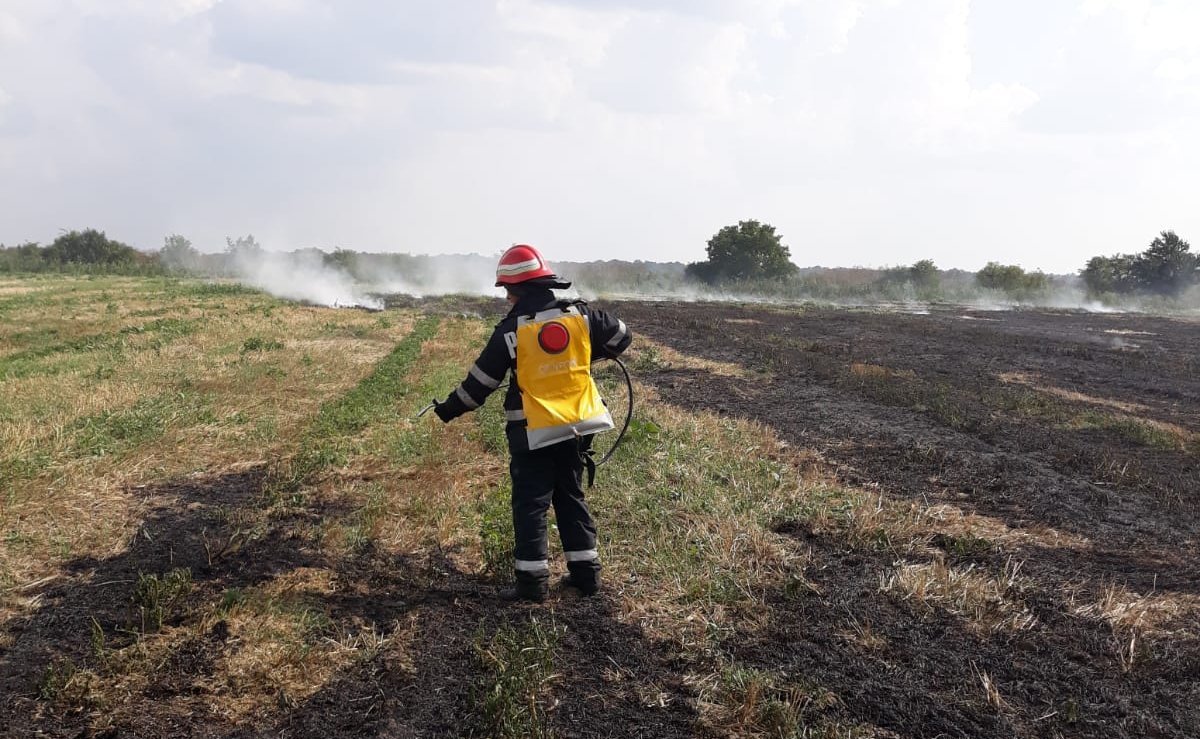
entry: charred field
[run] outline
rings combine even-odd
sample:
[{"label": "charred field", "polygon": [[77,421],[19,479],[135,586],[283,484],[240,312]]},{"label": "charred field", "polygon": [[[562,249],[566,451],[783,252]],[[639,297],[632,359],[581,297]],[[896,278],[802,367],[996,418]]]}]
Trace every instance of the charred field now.
[{"label": "charred field", "polygon": [[[628,305],[622,312],[649,337],[680,352],[753,369],[753,379],[723,377],[695,368],[665,367],[641,376],[674,404],[764,422],[789,444],[817,452],[843,483],[878,495],[879,507],[920,512],[920,524],[878,526],[868,547],[850,545],[833,527],[800,518],[779,520],[777,529],[809,548],[817,559],[821,598],[792,601],[783,593],[773,595],[769,627],[732,640],[740,660],[817,676],[862,717],[905,734],[953,736],[1021,735],[1185,736],[1198,730],[1198,531],[1200,384],[1197,373],[1200,324],[1166,318],[1078,313],[936,311],[930,314],[829,310],[792,311],[720,306]],[[846,618],[870,628],[873,645],[838,638]],[[984,686],[998,714],[970,709],[963,692]],[[971,604],[970,573],[998,581],[1001,587]],[[1166,638],[1144,641],[1145,628]]]},{"label": "charred field", "polygon": [[381,314],[294,305],[249,290],[176,280],[33,278],[0,281],[0,735],[70,737],[423,737],[427,736],[582,737],[1193,737],[1200,734],[1200,520],[1200,322],[1142,315],[934,308],[925,314],[756,305],[625,302],[607,304],[636,334],[628,357],[638,399],[626,442],[589,493],[600,531],[606,589],[590,600],[557,590],[545,605],[501,605],[495,593],[509,578],[511,536],[502,413],[495,397],[476,414],[445,426],[415,412],[459,382],[502,310],[497,300],[393,300]]}]

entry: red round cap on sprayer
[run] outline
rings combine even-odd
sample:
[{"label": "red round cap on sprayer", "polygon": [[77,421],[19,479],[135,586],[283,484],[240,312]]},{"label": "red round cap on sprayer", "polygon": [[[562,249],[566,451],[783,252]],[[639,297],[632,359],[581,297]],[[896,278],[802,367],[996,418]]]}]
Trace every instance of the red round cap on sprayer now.
[{"label": "red round cap on sprayer", "polygon": [[569,287],[571,283],[563,280],[556,275],[537,249],[529,245],[517,244],[505,251],[500,258],[496,270],[496,287],[526,284],[563,289]]}]

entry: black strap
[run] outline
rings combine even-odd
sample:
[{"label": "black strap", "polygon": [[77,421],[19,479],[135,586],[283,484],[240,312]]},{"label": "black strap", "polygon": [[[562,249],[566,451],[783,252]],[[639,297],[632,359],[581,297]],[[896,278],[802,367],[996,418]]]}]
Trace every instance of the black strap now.
[{"label": "black strap", "polygon": [[581,440],[577,438],[577,446],[579,457],[587,472],[587,480],[589,488],[593,488],[597,465],[594,459],[594,453],[589,444],[586,449]]}]

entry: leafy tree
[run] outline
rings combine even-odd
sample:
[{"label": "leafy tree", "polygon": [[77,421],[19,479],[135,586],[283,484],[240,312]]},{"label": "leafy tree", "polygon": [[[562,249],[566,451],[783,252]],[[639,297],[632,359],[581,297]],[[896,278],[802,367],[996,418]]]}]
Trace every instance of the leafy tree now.
[{"label": "leafy tree", "polygon": [[907,266],[901,265],[884,269],[876,282],[883,286],[900,286],[909,285],[918,290],[936,290],[940,285],[940,271],[932,260],[926,259]]},{"label": "leafy tree", "polygon": [[748,220],[723,228],[708,241],[707,251],[708,261],[689,264],[685,271],[688,276],[710,283],[737,280],[781,279],[796,274],[799,270],[790,260],[790,250],[782,242],[774,227],[754,220]]},{"label": "leafy tree", "polygon": [[1171,296],[1178,295],[1193,285],[1200,283],[1200,256],[1190,252],[1190,245],[1172,231],[1162,231],[1144,252],[1132,255],[1097,256],[1092,258],[1080,273],[1091,293],[1127,293],[1140,292]]},{"label": "leafy tree", "polygon": [[44,249],[35,242],[27,242],[10,248],[0,244],[0,272],[13,272],[36,271],[44,269],[46,264],[43,258]]},{"label": "leafy tree", "polygon": [[1049,285],[1049,278],[1041,271],[1027,272],[1017,265],[1003,265],[997,262],[990,262],[975,275],[976,283],[982,288],[1002,291],[1010,295],[1022,295],[1046,291]]},{"label": "leafy tree", "polygon": [[1177,295],[1197,282],[1197,270],[1200,266],[1197,255],[1190,254],[1190,245],[1172,231],[1164,231],[1152,241],[1148,249],[1133,260],[1131,272],[1139,287],[1147,291],[1165,295]]},{"label": "leafy tree", "polygon": [[108,265],[131,264],[138,261],[138,252],[128,245],[107,238],[104,232],[93,229],[86,229],[82,231],[73,231],[60,235],[46,250],[44,257],[47,261],[62,264],[97,265]]},{"label": "leafy tree", "polygon": [[226,238],[227,247],[223,256],[223,269],[226,274],[237,275],[260,264],[265,251],[251,234],[235,239]]},{"label": "leafy tree", "polygon": [[1094,294],[1134,292],[1137,288],[1137,284],[1132,272],[1132,268],[1135,257],[1131,255],[1115,255],[1111,257],[1097,256],[1090,259],[1080,274],[1089,292]]},{"label": "leafy tree", "polygon": [[235,239],[226,238],[227,249],[225,253],[235,259],[244,259],[253,260],[261,257],[264,250],[252,235],[249,235]]},{"label": "leafy tree", "polygon": [[164,245],[159,253],[159,259],[166,268],[173,271],[188,272],[197,270],[201,261],[199,253],[188,239],[178,234],[173,234],[164,239]]},{"label": "leafy tree", "polygon": [[916,262],[908,269],[908,279],[918,290],[927,291],[935,290],[939,287],[940,281],[939,271],[935,264],[932,260],[927,259]]}]

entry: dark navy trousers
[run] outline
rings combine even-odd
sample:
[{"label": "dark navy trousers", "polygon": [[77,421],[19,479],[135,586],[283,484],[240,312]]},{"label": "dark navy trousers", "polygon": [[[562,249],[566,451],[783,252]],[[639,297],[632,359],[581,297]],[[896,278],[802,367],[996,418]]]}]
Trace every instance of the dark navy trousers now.
[{"label": "dark navy trousers", "polygon": [[516,571],[534,574],[548,573],[547,538],[547,515],[549,507],[553,506],[565,557],[571,572],[598,571],[599,565],[596,547],[596,529],[584,495],[583,482],[584,461],[580,455],[590,447],[591,436],[566,441],[536,450],[513,453],[510,464],[512,483],[512,504],[515,538]]}]

